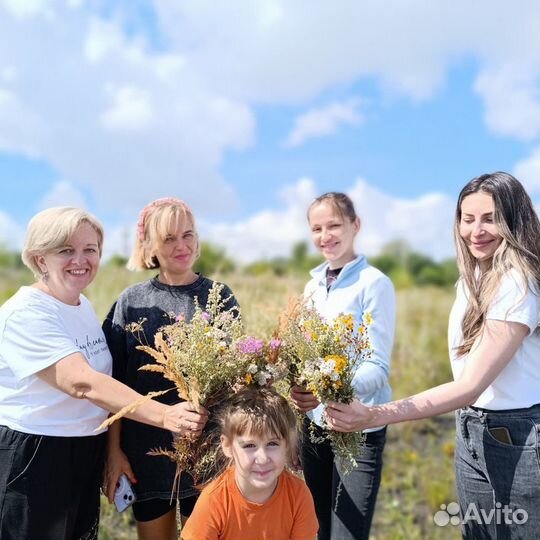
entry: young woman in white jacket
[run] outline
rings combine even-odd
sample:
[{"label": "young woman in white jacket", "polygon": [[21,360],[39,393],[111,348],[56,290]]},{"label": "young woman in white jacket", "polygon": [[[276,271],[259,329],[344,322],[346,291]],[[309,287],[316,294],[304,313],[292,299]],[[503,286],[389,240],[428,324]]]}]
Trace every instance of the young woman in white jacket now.
[{"label": "young woman in white jacket", "polygon": [[[373,351],[372,356],[358,367],[353,382],[356,398],[369,406],[391,401],[389,374],[395,323],[395,293],[390,279],[368,263],[365,257],[355,253],[354,241],[360,229],[360,220],[349,197],[345,194],[331,192],[318,197],[308,208],[308,219],[314,244],[327,261],[311,271],[312,279],[306,284],[304,295],[325,318],[332,320],[342,313],[352,314],[357,322],[361,321],[364,314],[370,312],[373,322],[368,329]],[[366,446],[358,449],[357,465],[353,472],[344,475],[339,460],[335,459],[329,442],[312,443],[307,432],[302,447],[302,462],[305,479],[314,497],[319,526],[318,540],[355,540],[368,539],[382,472],[382,457],[386,436],[386,426],[379,426],[366,430]],[[324,409],[312,393],[295,386],[291,392],[291,398],[298,408],[309,415],[305,423],[306,433],[311,419],[319,426]],[[342,493],[336,506],[336,500],[338,491]]]}]

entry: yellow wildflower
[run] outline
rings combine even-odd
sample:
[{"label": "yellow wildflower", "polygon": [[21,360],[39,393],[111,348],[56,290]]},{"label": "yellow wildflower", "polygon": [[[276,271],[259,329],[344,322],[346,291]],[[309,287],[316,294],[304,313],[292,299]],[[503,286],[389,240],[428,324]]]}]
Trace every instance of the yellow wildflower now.
[{"label": "yellow wildflower", "polygon": [[324,358],[326,362],[327,361],[333,360],[335,364],[335,366],[334,371],[339,374],[343,372],[347,365],[347,359],[345,356],[335,355],[328,355]]},{"label": "yellow wildflower", "polygon": [[352,331],[354,327],[354,319],[351,313],[346,315],[342,315],[341,317],[341,321],[344,326],[350,331]]},{"label": "yellow wildflower", "polygon": [[250,384],[252,384],[253,380],[253,378],[251,374],[249,373],[247,373],[244,378],[246,383],[249,385]]},{"label": "yellow wildflower", "polygon": [[319,398],[319,390],[315,384],[309,384],[308,386],[308,390],[309,390],[313,393],[315,397]]},{"label": "yellow wildflower", "polygon": [[335,371],[339,374],[340,374],[344,371],[347,366],[348,362],[346,357],[342,356],[336,356],[335,358],[336,366]]},{"label": "yellow wildflower", "polygon": [[366,312],[364,315],[364,321],[366,325],[368,325],[372,324],[373,320],[370,312]]}]

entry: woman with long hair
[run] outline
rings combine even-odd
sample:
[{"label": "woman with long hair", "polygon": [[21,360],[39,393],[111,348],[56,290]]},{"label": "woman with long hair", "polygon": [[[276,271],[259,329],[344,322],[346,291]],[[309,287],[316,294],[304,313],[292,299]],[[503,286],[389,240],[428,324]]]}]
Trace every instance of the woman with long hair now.
[{"label": "woman with long hair", "polygon": [[398,401],[368,407],[356,401],[349,405],[334,403],[326,409],[330,423],[337,431],[349,431],[429,417],[456,410],[456,483],[461,508],[463,537],[467,539],[540,538],[540,530],[540,223],[529,196],[518,180],[503,171],[474,177],[460,192],[456,210],[454,230],[460,278],[457,285],[457,296],[450,315],[448,336],[450,357],[454,377],[453,381]]}]

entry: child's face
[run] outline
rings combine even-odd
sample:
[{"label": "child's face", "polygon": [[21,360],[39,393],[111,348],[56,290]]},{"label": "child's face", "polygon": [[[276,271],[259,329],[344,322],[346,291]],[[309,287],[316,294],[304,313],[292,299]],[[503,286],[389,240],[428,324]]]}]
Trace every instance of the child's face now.
[{"label": "child's face", "polygon": [[232,441],[222,435],[221,441],[223,450],[226,456],[233,459],[235,466],[235,476],[237,485],[245,498],[253,502],[262,503],[271,497],[277,485],[278,479],[286,464],[288,454],[286,442],[281,438],[270,434],[262,437],[248,433],[233,437]]}]

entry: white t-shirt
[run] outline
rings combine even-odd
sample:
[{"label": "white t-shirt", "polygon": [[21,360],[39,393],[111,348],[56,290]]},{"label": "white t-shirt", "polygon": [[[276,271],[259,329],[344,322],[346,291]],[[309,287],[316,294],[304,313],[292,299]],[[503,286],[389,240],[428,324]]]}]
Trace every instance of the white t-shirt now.
[{"label": "white t-shirt", "polygon": [[71,354],[81,351],[92,368],[107,375],[111,375],[112,361],[101,326],[89,301],[82,294],[78,306],[65,304],[35,287],[23,287],[0,308],[0,423],[20,432],[56,436],[80,436],[97,435],[96,429],[109,414],[86,399],[76,399],[40,380],[35,374]]},{"label": "white t-shirt", "polygon": [[[526,292],[518,272],[512,269],[503,277],[499,290],[487,312],[486,319],[521,323],[529,327],[529,333],[525,338],[514,356],[497,377],[479,397],[474,406],[495,410],[503,410],[529,407],[540,402],[540,337],[537,330],[540,318],[540,296],[532,291],[530,286]],[[458,381],[463,371],[467,356],[457,357],[455,348],[462,343],[462,330],[461,325],[467,306],[468,290],[461,279],[457,287],[457,296],[450,315],[448,335],[450,358],[454,379]]]}]

